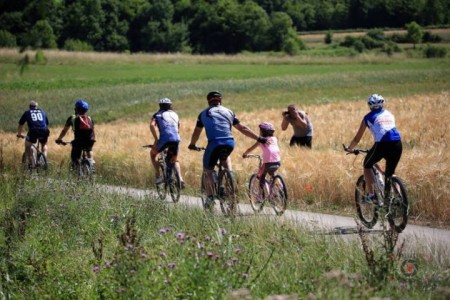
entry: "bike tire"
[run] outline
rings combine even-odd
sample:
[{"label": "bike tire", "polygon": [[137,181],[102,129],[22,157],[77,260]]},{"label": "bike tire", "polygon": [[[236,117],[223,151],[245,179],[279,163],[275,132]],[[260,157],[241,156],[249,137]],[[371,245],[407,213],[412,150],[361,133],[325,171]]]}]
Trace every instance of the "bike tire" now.
[{"label": "bike tire", "polygon": [[236,214],[237,208],[237,200],[236,185],[232,174],[229,170],[225,169],[220,172],[219,177],[219,189],[218,194],[220,205],[222,211],[225,216],[232,216]]},{"label": "bike tire", "polygon": [[47,159],[44,154],[40,152],[40,153],[37,154],[36,168],[36,172],[40,175],[47,175],[48,168]]},{"label": "bike tire", "polygon": [[166,174],[165,169],[161,164],[160,167],[160,173],[163,177],[162,183],[156,184],[157,193],[160,200],[165,200],[166,198],[167,189],[166,180]]},{"label": "bike tire", "polygon": [[178,171],[175,167],[172,167],[167,177],[168,177],[168,181],[169,193],[173,202],[176,203],[178,202],[180,198],[181,186],[181,182],[180,175]]},{"label": "bike tire", "polygon": [[359,219],[365,227],[371,229],[375,225],[378,220],[378,206],[374,203],[365,203],[364,198],[367,193],[366,188],[366,184],[365,179],[363,174],[358,179],[356,183],[355,190],[355,202],[357,214]]},{"label": "bike tire", "polygon": [[287,207],[288,196],[286,186],[283,178],[279,175],[275,175],[271,184],[271,195],[270,193],[271,204],[277,216],[278,215],[279,216],[283,214]]},{"label": "bike tire", "polygon": [[91,162],[87,159],[83,159],[80,164],[79,167],[79,174],[81,179],[85,178],[86,179],[90,182],[94,181],[93,180],[93,175]]},{"label": "bike tire", "polygon": [[390,225],[396,232],[401,233],[405,228],[408,222],[409,206],[407,195],[407,191],[406,186],[403,180],[399,177],[393,176],[391,179],[391,187],[389,203],[388,221]]},{"label": "bike tire", "polygon": [[259,179],[257,178],[257,174],[252,174],[249,181],[248,191],[248,195],[250,203],[252,208],[255,212],[259,212],[263,209],[264,205],[264,197],[260,192],[259,183]]}]

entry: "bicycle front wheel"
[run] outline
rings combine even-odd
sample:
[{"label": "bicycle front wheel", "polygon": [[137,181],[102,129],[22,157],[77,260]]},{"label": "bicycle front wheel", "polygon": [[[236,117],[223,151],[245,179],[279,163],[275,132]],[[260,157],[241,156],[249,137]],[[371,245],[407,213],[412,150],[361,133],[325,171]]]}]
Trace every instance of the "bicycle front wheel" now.
[{"label": "bicycle front wheel", "polygon": [[93,175],[91,162],[87,159],[83,159],[80,164],[79,167],[79,174],[80,178],[85,178],[91,182],[93,179]]},{"label": "bicycle front wheel", "polygon": [[236,187],[233,175],[229,170],[225,169],[220,172],[219,177],[219,189],[218,194],[220,202],[220,206],[222,211],[225,216],[232,216],[236,214],[237,208],[237,204]]},{"label": "bicycle front wheel", "polygon": [[169,192],[172,200],[175,204],[176,203],[178,202],[180,198],[181,182],[180,175],[178,171],[175,167],[171,167],[167,175]]},{"label": "bicycle front wheel", "polygon": [[389,205],[388,220],[391,227],[393,227],[396,232],[400,233],[405,229],[408,220],[409,206],[407,197],[406,186],[402,179],[398,177],[394,176],[391,179],[391,188],[389,194]]},{"label": "bicycle front wheel", "polygon": [[358,217],[364,226],[370,229],[375,225],[378,219],[378,207],[375,203],[364,201],[367,194],[365,178],[362,174],[358,179],[356,184],[355,191],[355,201],[356,209]]},{"label": "bicycle front wheel", "polygon": [[283,179],[280,175],[275,175],[272,182],[271,187],[271,193],[270,195],[271,203],[276,214],[277,215],[282,215],[286,209],[287,207],[287,201],[288,199],[286,187],[285,183]]},{"label": "bicycle front wheel", "polygon": [[257,174],[252,174],[249,181],[248,194],[249,199],[252,209],[256,212],[260,212],[263,208],[264,204],[264,200],[263,193],[260,193],[259,180],[257,176]]}]

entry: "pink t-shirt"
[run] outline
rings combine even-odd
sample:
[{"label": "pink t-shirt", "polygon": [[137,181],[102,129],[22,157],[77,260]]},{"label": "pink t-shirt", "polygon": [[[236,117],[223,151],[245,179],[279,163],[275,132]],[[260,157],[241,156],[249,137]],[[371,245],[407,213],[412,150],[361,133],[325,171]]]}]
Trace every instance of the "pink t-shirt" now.
[{"label": "pink t-shirt", "polygon": [[267,143],[265,144],[259,144],[260,148],[262,149],[263,155],[263,163],[267,163],[280,162],[281,159],[280,152],[278,145],[277,138],[275,137],[267,137]]}]

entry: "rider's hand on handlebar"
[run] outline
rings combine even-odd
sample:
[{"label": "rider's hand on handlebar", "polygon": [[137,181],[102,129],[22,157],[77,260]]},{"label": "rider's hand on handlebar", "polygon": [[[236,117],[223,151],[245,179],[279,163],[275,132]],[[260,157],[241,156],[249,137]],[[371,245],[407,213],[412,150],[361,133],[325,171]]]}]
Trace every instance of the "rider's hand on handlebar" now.
[{"label": "rider's hand on handlebar", "polygon": [[188,147],[189,150],[192,150],[199,151],[199,148],[196,146],[192,144],[191,143]]},{"label": "rider's hand on handlebar", "polygon": [[243,158],[247,158],[249,156],[247,154],[243,154],[242,156]]},{"label": "rider's hand on handlebar", "polygon": [[21,134],[16,134],[16,137],[19,138],[24,138],[25,136]]},{"label": "rider's hand on handlebar", "polygon": [[64,142],[60,139],[56,139],[55,142],[57,144],[61,144]]}]

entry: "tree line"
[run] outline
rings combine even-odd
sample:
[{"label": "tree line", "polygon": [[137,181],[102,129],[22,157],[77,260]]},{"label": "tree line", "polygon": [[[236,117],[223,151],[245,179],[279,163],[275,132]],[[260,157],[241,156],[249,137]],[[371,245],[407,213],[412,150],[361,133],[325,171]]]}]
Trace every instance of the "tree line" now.
[{"label": "tree line", "polygon": [[270,51],[282,51],[293,53],[305,47],[298,37],[298,32],[304,31],[370,28],[402,27],[413,21],[423,26],[448,24],[450,20],[450,0],[444,0],[13,0],[0,0],[0,47],[43,48],[55,48],[82,51],[143,52],[180,52],[201,54]]}]

